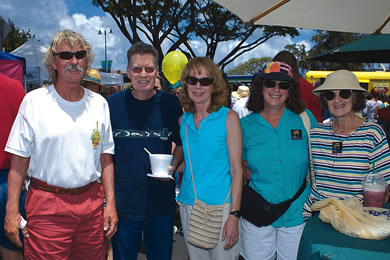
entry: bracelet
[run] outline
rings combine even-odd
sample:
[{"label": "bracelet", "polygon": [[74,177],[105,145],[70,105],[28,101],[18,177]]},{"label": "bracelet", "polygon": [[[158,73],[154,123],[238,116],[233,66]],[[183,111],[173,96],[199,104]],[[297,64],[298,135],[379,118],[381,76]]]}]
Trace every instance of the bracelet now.
[{"label": "bracelet", "polygon": [[241,216],[240,211],[238,210],[233,210],[229,213],[232,215],[238,218]]}]

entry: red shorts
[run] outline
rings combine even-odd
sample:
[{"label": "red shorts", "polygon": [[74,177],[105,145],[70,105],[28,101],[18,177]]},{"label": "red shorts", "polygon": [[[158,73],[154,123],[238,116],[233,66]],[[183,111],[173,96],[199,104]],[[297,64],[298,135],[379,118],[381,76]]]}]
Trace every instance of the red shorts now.
[{"label": "red shorts", "polygon": [[26,216],[28,221],[27,225],[30,237],[25,239],[25,250],[24,248],[25,259],[37,259],[41,260],[48,259],[106,259],[106,246],[103,227],[103,190],[102,185],[96,182],[92,185],[88,191],[77,195],[52,193],[37,189],[30,186],[26,200]]}]

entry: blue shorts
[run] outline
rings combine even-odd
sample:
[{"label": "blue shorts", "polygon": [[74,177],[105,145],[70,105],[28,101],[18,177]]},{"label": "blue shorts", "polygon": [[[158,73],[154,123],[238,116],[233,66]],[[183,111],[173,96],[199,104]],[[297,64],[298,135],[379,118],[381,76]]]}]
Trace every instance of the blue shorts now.
[{"label": "blue shorts", "polygon": [[[1,246],[8,249],[13,251],[17,251],[21,249],[9,241],[5,234],[4,227],[5,213],[7,198],[7,185],[8,171],[10,170],[6,169],[8,170],[0,170],[0,246]],[[24,188],[21,193],[21,198],[19,204],[20,211],[23,217],[25,216],[24,209],[25,200],[26,196]],[[23,237],[20,231],[20,238],[23,245]]]}]

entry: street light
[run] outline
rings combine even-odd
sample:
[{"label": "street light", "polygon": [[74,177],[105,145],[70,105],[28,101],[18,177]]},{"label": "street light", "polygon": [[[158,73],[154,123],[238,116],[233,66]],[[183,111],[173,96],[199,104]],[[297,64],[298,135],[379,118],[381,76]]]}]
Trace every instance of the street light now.
[{"label": "street light", "polygon": [[105,47],[105,72],[108,72],[108,65],[107,55],[107,51],[106,36],[108,31],[108,34],[113,34],[112,30],[110,26],[102,26],[99,28],[98,35],[103,35],[102,30],[104,31]]}]

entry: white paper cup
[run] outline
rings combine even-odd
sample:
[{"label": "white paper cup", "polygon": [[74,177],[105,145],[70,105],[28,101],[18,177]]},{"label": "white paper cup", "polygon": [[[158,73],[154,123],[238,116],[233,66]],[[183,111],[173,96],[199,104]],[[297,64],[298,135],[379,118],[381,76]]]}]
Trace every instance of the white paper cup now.
[{"label": "white paper cup", "polygon": [[172,161],[173,155],[169,154],[151,154],[153,155],[149,155],[151,166],[152,174],[158,176],[167,176],[169,175],[169,171],[168,166],[170,166]]}]

